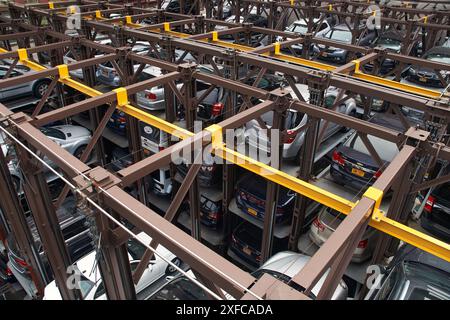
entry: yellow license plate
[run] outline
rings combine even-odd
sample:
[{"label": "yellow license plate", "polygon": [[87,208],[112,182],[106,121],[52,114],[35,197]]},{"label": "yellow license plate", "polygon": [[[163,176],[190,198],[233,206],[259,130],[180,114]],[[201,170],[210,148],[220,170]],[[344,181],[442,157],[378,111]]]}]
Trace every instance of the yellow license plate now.
[{"label": "yellow license plate", "polygon": [[419,81],[423,82],[427,82],[427,78],[425,77],[421,77],[420,76]]},{"label": "yellow license plate", "polygon": [[364,177],[365,174],[364,171],[358,169],[352,168],[352,174],[354,174],[361,177]]},{"label": "yellow license plate", "polygon": [[251,251],[250,248],[246,247],[244,247],[243,250],[244,253],[248,255],[251,255]]},{"label": "yellow license plate", "polygon": [[251,208],[248,208],[248,213],[254,216],[258,215],[257,214],[257,211]]}]

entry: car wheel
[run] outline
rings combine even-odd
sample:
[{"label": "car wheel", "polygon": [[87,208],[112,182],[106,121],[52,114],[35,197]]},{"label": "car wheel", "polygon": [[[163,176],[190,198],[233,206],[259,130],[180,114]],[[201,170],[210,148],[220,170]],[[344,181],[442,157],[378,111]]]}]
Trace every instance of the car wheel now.
[{"label": "car wheel", "polygon": [[[340,130],[340,132],[346,133],[350,131],[352,129],[348,127],[342,127]],[[355,118],[356,116],[356,111],[354,110],[349,114],[350,116]]]},{"label": "car wheel", "polygon": [[[166,274],[169,275],[175,273],[177,270],[174,266],[170,265],[168,265],[165,271]],[[181,259],[177,258],[173,258],[171,262],[178,267],[180,267],[182,263]]]},{"label": "car wheel", "polygon": [[42,98],[46,92],[49,87],[50,83],[49,81],[41,81],[37,83],[36,83],[33,89],[33,95],[37,98]]},{"label": "car wheel", "polygon": [[[85,145],[78,147],[75,151],[73,155],[77,158],[80,159],[83,153],[87,146]],[[91,156],[90,155],[86,162],[88,162],[90,160]]]}]

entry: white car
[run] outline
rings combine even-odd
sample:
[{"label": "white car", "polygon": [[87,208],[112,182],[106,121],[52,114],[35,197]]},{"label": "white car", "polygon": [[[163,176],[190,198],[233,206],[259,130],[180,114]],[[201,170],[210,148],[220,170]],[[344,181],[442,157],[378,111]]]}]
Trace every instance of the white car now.
[{"label": "white car", "polygon": [[[97,264],[95,250],[76,262],[73,266],[78,270],[81,275],[78,283],[79,285],[83,300],[107,300],[105,290]],[[150,261],[139,282],[135,288],[137,294],[162,277],[176,273],[176,269],[163,260],[160,256],[154,255],[154,259]],[[130,238],[127,243],[128,254],[132,272],[136,268],[139,263],[142,256],[147,248],[134,238]],[[45,287],[43,300],[62,300],[60,292],[54,280]],[[161,245],[155,250],[161,255],[176,265],[181,267],[182,261],[177,257]],[[146,234],[142,232],[138,234],[138,238],[146,243],[150,244],[152,239]]]}]

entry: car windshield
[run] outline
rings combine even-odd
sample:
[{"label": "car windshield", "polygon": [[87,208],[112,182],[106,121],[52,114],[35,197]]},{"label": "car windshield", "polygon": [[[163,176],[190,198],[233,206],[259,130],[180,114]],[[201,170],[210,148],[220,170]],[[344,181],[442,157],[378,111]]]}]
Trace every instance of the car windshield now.
[{"label": "car windshield", "polygon": [[296,23],[292,25],[288,28],[288,31],[298,33],[303,34],[307,33],[308,29],[307,25],[305,24]]},{"label": "car windshield", "polygon": [[211,300],[210,296],[206,292],[191,281],[185,277],[181,277],[176,279],[162,288],[149,299],[151,300]]},{"label": "car windshield", "polygon": [[139,242],[133,238],[130,238],[127,243],[127,248],[129,253],[132,257],[133,260],[140,260],[144,254],[146,250],[146,247]]},{"label": "car windshield", "polygon": [[65,134],[61,131],[57,129],[53,128],[40,128],[41,132],[45,134],[46,136],[58,139],[64,140],[66,139]]},{"label": "car windshield", "polygon": [[[396,144],[379,138],[374,136],[368,135],[369,140],[375,149],[382,160],[389,162],[391,162],[396,155],[398,154],[399,150]],[[371,155],[369,151],[359,136],[354,140],[352,144],[353,144],[352,148],[357,151],[361,152],[367,155]]]},{"label": "car windshield", "polygon": [[442,54],[430,54],[427,56],[427,60],[433,61],[437,62],[450,64],[450,56]]},{"label": "car windshield", "polygon": [[384,37],[380,38],[379,38],[377,42],[378,45],[395,46],[401,46],[401,41],[398,41],[400,40]]},{"label": "car windshield", "polygon": [[72,265],[75,270],[76,275],[78,276],[80,280],[79,280],[78,284],[80,292],[83,298],[87,296],[87,295],[91,290],[94,287],[95,283],[86,278],[78,268],[76,265]]},{"label": "car windshield", "polygon": [[344,30],[333,30],[327,37],[333,40],[339,41],[341,42],[350,43],[352,39],[352,35],[350,31]]}]

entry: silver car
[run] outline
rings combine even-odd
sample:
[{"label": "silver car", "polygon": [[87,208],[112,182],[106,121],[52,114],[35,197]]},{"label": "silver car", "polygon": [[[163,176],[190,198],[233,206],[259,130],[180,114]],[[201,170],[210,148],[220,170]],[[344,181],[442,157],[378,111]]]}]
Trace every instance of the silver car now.
[{"label": "silver car", "polygon": [[[276,254],[268,260],[257,270],[252,275],[259,279],[264,274],[269,274],[282,281],[287,283],[297,274],[301,271],[311,258],[308,256],[290,251],[284,251]],[[348,296],[348,288],[345,282],[341,278],[341,280],[332,297],[332,300],[346,300]],[[319,292],[329,271],[327,271],[319,280],[311,291],[314,299]]]},{"label": "silver car", "polygon": [[[44,134],[57,144],[79,159],[91,139],[91,134],[89,130],[81,126],[69,125],[59,125],[61,126],[44,127],[40,129]],[[16,157],[14,155],[14,149],[8,149],[4,148],[4,144],[2,144],[2,148],[3,152],[7,151],[8,155],[11,159],[8,164],[9,169],[11,173],[16,190],[20,190],[20,185],[22,180],[22,175],[18,165]],[[44,156],[44,161],[51,166],[55,167],[51,160]]]},{"label": "silver car", "polygon": [[[0,101],[9,100],[9,99],[32,95],[37,98],[41,98],[47,90],[52,79],[44,78],[39,79],[28,82],[26,82],[16,85],[0,90]],[[26,66],[22,65],[17,65],[10,74],[9,78],[12,78],[24,75],[32,70]],[[3,79],[9,69],[9,65],[0,65],[0,79]]]},{"label": "silver car", "polygon": [[[286,159],[293,159],[299,156],[300,150],[304,142],[305,136],[305,131],[298,132],[300,128],[307,123],[308,116],[295,110],[288,110],[285,125],[288,135],[284,140],[282,157]],[[266,131],[262,128],[257,120],[252,120],[246,124],[242,140],[252,148],[270,154],[271,147]],[[349,98],[338,107],[337,111],[344,114],[356,116],[356,103],[353,98]],[[329,122],[325,129],[323,140],[327,139],[340,130],[346,130],[348,129],[337,124]],[[338,91],[332,87],[327,90],[324,103],[326,108],[332,107],[338,95]],[[262,115],[261,118],[269,129],[272,125],[273,119],[273,110]],[[309,99],[309,92],[306,85],[296,84],[297,87],[307,102]],[[325,121],[321,119],[319,131],[320,133],[325,126]],[[294,91],[290,94],[295,98]]]},{"label": "silver car", "polygon": [[[309,237],[317,246],[322,246],[325,242],[332,234],[344,219],[345,215],[329,208],[330,207],[323,207],[314,221],[311,225],[309,233]],[[377,234],[376,230],[370,227],[368,227],[363,235],[356,248],[352,257],[352,262],[360,263],[365,261],[371,257],[375,246]]]}]

